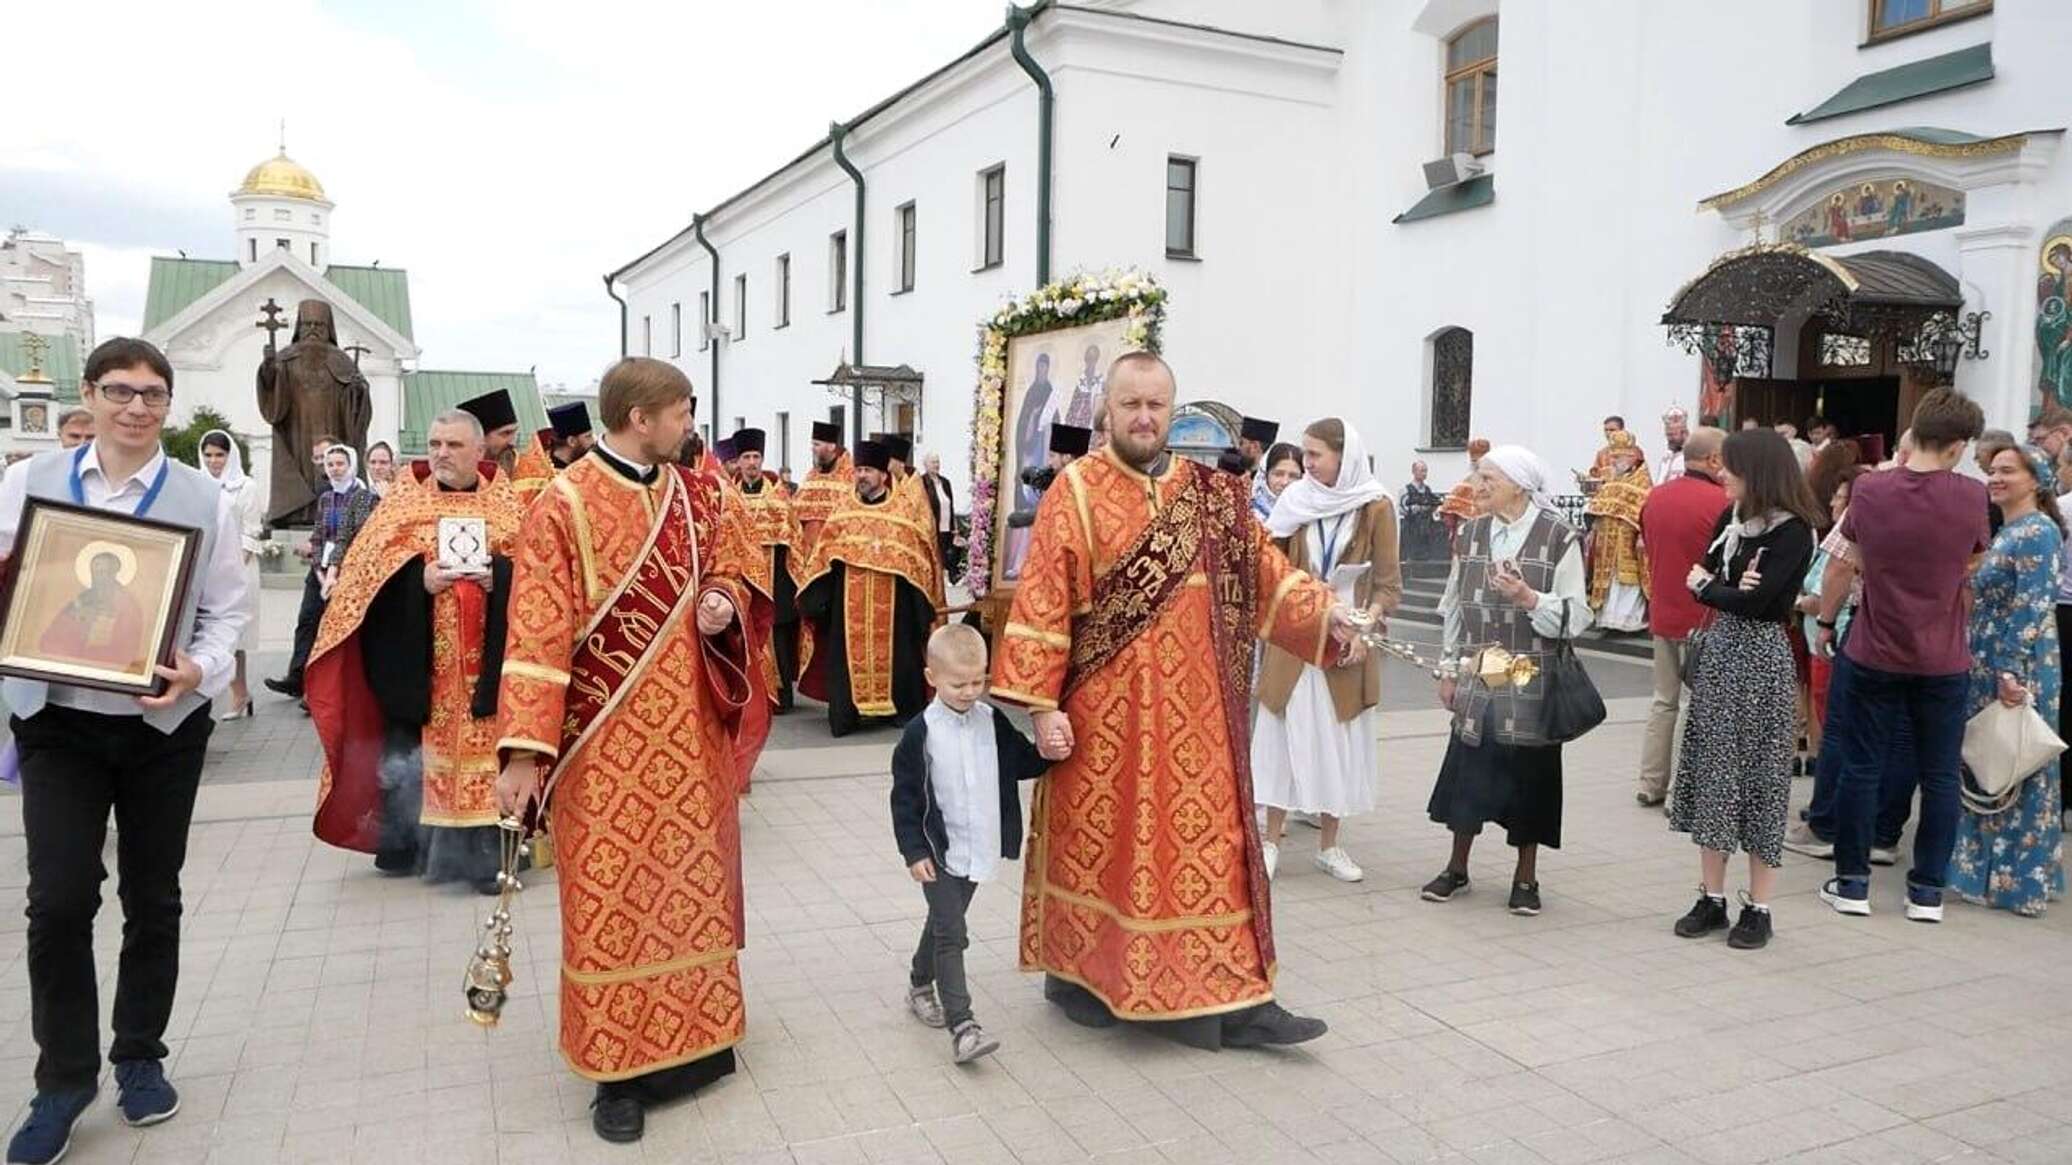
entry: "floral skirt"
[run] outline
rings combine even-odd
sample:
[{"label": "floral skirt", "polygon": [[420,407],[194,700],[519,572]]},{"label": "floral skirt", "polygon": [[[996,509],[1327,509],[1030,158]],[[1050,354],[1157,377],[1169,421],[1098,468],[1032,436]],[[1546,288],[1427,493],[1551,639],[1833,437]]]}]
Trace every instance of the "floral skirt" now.
[{"label": "floral skirt", "polygon": [[1705,633],[1706,642],[1693,680],[1679,763],[1673,787],[1670,829],[1689,834],[1696,845],[1727,853],[1742,849],[1771,866],[1780,866],[1791,787],[1790,766],[1796,744],[1796,674],[1785,626],[1722,613]]}]

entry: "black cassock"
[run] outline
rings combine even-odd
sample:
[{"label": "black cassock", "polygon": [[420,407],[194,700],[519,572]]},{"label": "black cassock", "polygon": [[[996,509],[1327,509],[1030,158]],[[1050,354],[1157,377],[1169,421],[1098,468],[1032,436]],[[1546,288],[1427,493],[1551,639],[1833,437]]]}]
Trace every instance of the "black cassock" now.
[{"label": "black cassock", "polygon": [[[464,881],[485,892],[493,886],[501,865],[499,827],[437,828],[422,826],[422,731],[430,716],[433,660],[432,597],[424,590],[424,559],[414,557],[403,564],[384,584],[369,605],[360,634],[366,681],[383,714],[385,735],[381,775],[383,809],[376,868],[391,874],[421,873],[431,882]],[[482,665],[470,711],[477,720],[495,716],[507,624],[507,599],[513,578],[510,559],[498,556],[491,559],[492,585],[488,600]]]},{"label": "black cassock", "polygon": [[1400,558],[1405,561],[1433,561],[1448,559],[1444,526],[1435,517],[1443,499],[1429,486],[1413,482],[1406,485],[1402,498],[1400,536]]},{"label": "black cassock", "polygon": [[[866,724],[886,722],[884,717],[862,717],[854,704],[847,659],[842,597],[847,564],[839,560],[831,563],[828,571],[797,595],[798,612],[813,623],[815,643],[809,671],[816,674],[817,684],[802,680],[810,695],[817,685],[827,703],[831,735],[841,737]],[[894,610],[892,697],[897,712],[888,721],[899,726],[923,710],[929,697],[923,670],[927,640],[936,613],[930,598],[904,578],[898,578]]]}]

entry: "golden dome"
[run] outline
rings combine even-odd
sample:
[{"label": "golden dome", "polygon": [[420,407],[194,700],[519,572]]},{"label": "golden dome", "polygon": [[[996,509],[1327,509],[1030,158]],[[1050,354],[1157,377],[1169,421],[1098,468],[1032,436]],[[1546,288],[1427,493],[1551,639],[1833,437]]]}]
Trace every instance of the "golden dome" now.
[{"label": "golden dome", "polygon": [[255,166],[249,171],[237,192],[241,195],[264,195],[296,198],[319,201],[326,200],[325,192],[317,178],[308,170],[282,153]]}]

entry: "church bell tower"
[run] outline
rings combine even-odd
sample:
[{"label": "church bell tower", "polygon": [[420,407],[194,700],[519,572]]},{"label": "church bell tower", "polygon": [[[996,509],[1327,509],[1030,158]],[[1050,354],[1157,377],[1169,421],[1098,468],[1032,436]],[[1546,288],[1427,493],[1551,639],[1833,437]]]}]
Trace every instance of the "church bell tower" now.
[{"label": "church bell tower", "polygon": [[316,176],[286,155],[284,141],[279,154],[252,167],[239,187],[230,194],[237,242],[236,257],[241,267],[250,266],[275,248],[287,248],[296,258],[321,272],[331,264],[329,229],[332,206]]}]

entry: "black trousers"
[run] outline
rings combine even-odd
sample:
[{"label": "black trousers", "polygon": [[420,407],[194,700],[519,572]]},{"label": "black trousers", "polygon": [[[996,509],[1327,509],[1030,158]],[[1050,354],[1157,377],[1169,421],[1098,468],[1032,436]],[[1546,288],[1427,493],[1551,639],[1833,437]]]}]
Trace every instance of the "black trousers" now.
[{"label": "black trousers", "polygon": [[34,1075],[38,1091],[92,1089],[99,1072],[98,996],[92,943],[105,869],[101,857],[111,810],[117,826],[118,891],[125,917],[113,1013],[111,1061],[162,1060],[168,1053],[162,1038],[172,1009],[178,975],[182,901],[179,877],[185,859],[189,827],[213,718],[206,703],[169,736],[134,718],[52,707],[12,725],[20,756],[22,809],[27,852],[27,958],[33,1033],[40,1052]]},{"label": "black trousers", "polygon": [[302,685],[305,666],[312,650],[326,602],[322,595],[318,572],[313,567],[306,576],[286,679],[290,684],[298,688]]},{"label": "black trousers", "polygon": [[972,1019],[972,1009],[964,963],[964,951],[969,945],[965,914],[978,884],[937,867],[935,881],[921,883],[929,913],[912,960],[910,982],[917,987],[934,983],[947,1025],[951,1030]]}]

